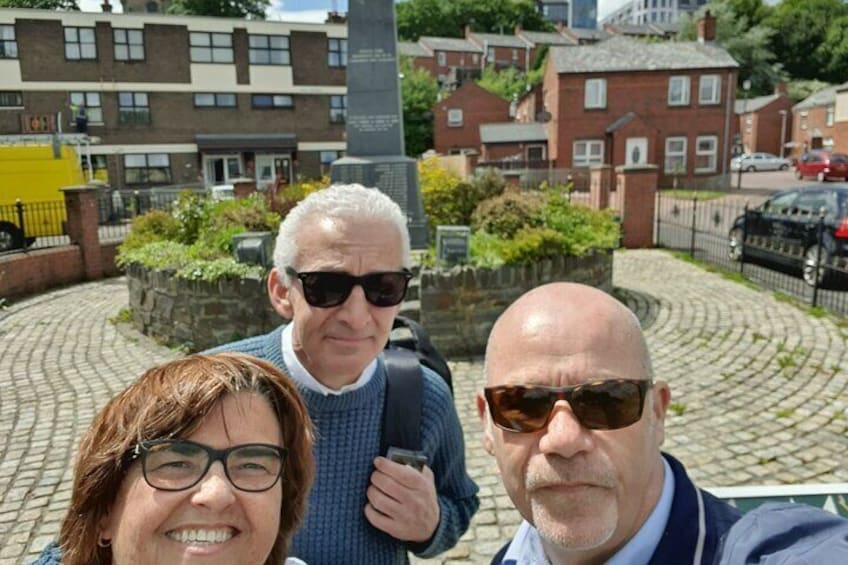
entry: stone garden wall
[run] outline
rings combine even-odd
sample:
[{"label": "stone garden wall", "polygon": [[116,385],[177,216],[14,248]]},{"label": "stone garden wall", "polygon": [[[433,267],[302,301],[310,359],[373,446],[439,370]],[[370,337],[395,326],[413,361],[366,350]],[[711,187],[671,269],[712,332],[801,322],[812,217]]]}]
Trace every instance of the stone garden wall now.
[{"label": "stone garden wall", "polygon": [[[548,282],[559,281],[581,282],[612,291],[612,251],[580,258],[562,257],[523,266],[502,267],[494,270],[460,267],[440,271],[422,270],[420,274],[420,319],[438,349],[447,356],[479,355],[483,353],[487,337],[496,318],[510,303],[527,290]],[[264,280],[257,278],[219,281],[215,283],[178,279],[168,272],[149,270],[138,265],[131,265],[126,269],[134,325],[142,332],[174,345],[198,351],[237,339],[267,333],[283,321],[269,305]]]}]

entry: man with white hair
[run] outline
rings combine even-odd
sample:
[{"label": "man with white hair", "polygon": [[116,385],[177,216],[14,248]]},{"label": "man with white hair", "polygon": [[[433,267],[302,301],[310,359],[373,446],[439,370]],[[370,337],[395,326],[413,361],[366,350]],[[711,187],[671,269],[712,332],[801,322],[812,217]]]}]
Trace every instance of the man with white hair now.
[{"label": "man with white hair", "polygon": [[274,256],[274,266],[268,277],[268,294],[275,311],[292,322],[264,335],[223,346],[217,350],[243,351],[271,362],[289,372],[304,398],[316,428],[315,452],[317,471],[305,523],[293,539],[291,554],[313,565],[349,563],[390,564],[407,562],[407,551],[429,558],[454,546],[467,527],[478,506],[477,487],[466,472],[462,431],[449,389],[441,377],[424,367],[421,418],[421,445],[429,463],[420,471],[385,458],[380,451],[387,376],[382,353],[410,280],[410,245],[405,216],[398,205],[378,190],[355,185],[335,185],[307,196],[289,213],[280,225]]}]

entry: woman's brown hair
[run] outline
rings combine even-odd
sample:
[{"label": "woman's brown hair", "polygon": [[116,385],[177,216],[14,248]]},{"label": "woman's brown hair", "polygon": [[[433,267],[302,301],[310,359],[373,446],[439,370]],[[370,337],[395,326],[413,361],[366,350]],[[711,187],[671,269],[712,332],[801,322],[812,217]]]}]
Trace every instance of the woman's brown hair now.
[{"label": "woman's brown hair", "polygon": [[61,527],[60,544],[65,565],[105,565],[111,563],[111,548],[98,546],[102,521],[112,507],[126,472],[126,452],[141,440],[188,437],[199,425],[226,395],[241,392],[260,394],[271,404],[279,422],[283,443],[288,452],[282,478],[282,501],[279,533],[265,565],[278,565],[284,562],[291,537],[305,515],[307,498],[314,474],[312,424],[305,406],[289,377],[271,364],[243,354],[222,353],[211,355],[192,355],[150,369],[126,389],[113,398],[98,414],[81,440],[76,462],[70,507]]}]

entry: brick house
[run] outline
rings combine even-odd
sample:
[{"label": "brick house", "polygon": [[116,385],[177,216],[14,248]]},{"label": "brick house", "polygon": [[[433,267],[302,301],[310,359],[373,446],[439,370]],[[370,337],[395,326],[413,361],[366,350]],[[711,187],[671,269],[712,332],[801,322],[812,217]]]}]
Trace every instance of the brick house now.
[{"label": "brick house", "polygon": [[497,70],[514,67],[525,71],[532,66],[536,52],[533,44],[525,40],[519,35],[503,35],[487,33],[480,33],[471,31],[470,26],[466,25],[465,30],[465,38],[471,43],[481,49],[484,55],[483,67],[493,66]]},{"label": "brick house", "polygon": [[552,116],[548,124],[548,156],[558,168],[577,168],[604,163],[614,165],[652,163],[658,165],[660,186],[671,186],[676,179],[694,185],[721,184],[728,172],[734,114],[733,105],[738,65],[726,51],[713,43],[714,18],[710,25],[700,26],[700,39],[696,42],[648,43],[618,35],[597,44],[571,47],[551,47],[543,83],[544,107]]},{"label": "brick house", "polygon": [[834,124],[835,128],[833,133],[834,147],[841,152],[848,152],[848,82],[836,87],[836,96],[834,114]]},{"label": "brick house", "polygon": [[[343,23],[317,24],[137,13],[127,14],[0,9],[0,29],[3,47],[0,60],[0,142],[30,134],[75,131],[72,107],[85,106],[93,166],[108,171],[109,182],[116,188],[141,188],[155,185],[203,182],[208,185],[225,183],[237,176],[254,175],[260,183],[272,183],[278,174],[289,181],[297,174],[314,176],[345,151],[344,128],[346,93],[347,28]],[[40,119],[52,115],[54,126]]]},{"label": "brick house", "polygon": [[742,152],[748,153],[759,152],[765,152],[780,156],[786,155],[785,145],[791,139],[792,123],[791,115],[792,101],[786,94],[785,84],[780,83],[776,86],[774,94],[747,99],[736,100],[734,109],[737,117],[734,133],[739,134]]},{"label": "brick house", "polygon": [[[839,135],[839,129],[844,129],[848,124],[840,123],[841,128],[837,128],[836,115],[836,106],[838,86],[831,86],[813,94],[792,107],[792,148],[791,157],[796,158],[809,149],[829,148],[838,147],[844,151],[848,148],[844,142],[848,140],[845,134]],[[844,141],[837,146],[836,141],[839,137]]]},{"label": "brick house", "polygon": [[493,122],[505,122],[509,120],[510,102],[484,89],[473,82],[467,82],[433,107],[434,131],[434,149],[441,154],[481,153],[480,125]]},{"label": "brick house", "polygon": [[482,147],[480,162],[499,161],[502,166],[513,162],[523,168],[536,168],[541,165],[546,165],[547,151],[547,129],[543,123],[524,123],[511,122],[507,123],[489,123],[480,125],[480,135]]},{"label": "brick house", "polygon": [[[442,88],[451,89],[455,88],[467,81],[479,77],[483,67],[483,59],[484,53],[482,49],[464,38],[451,38],[423,36],[419,38],[418,44],[431,53],[435,60],[431,71],[435,76]],[[418,65],[418,57],[414,63]]]}]

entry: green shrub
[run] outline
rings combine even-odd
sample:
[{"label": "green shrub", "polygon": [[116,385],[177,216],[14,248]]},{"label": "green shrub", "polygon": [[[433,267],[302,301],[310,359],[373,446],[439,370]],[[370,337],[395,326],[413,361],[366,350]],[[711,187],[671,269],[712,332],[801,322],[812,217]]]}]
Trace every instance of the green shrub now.
[{"label": "green shrub", "polygon": [[493,235],[508,239],[513,237],[521,228],[541,226],[541,214],[544,204],[543,196],[539,193],[523,192],[508,192],[499,196],[482,201],[477,207],[472,216],[471,223],[473,229],[484,231]]},{"label": "green shrub", "polygon": [[506,264],[525,264],[560,255],[568,254],[569,243],[566,235],[550,228],[541,227],[521,228],[512,240],[506,242],[501,250],[501,254]]},{"label": "green shrub", "polygon": [[171,215],[178,224],[179,227],[177,236],[177,240],[182,243],[189,244],[197,240],[200,229],[207,219],[208,213],[208,209],[207,200],[190,191],[183,191],[173,203],[171,209]]},{"label": "green shrub", "polygon": [[137,263],[152,269],[167,270],[177,270],[192,260],[189,246],[175,241],[155,241],[139,247],[127,249],[122,248],[116,261],[120,267],[125,267],[130,264]]},{"label": "green shrub", "polygon": [[580,256],[588,253],[595,249],[614,249],[618,247],[620,235],[620,227],[615,218],[613,211],[609,209],[599,211],[580,205],[573,204],[559,192],[552,191],[547,193],[546,203],[542,211],[542,217],[545,226],[563,235],[567,244],[564,250],[567,254]]},{"label": "green shrub", "polygon": [[221,279],[225,279],[240,278],[253,275],[261,277],[265,271],[264,267],[257,265],[246,264],[237,262],[232,258],[219,258],[212,260],[198,260],[192,261],[186,264],[175,273],[178,278],[193,280],[215,281]]},{"label": "green shrub", "polygon": [[176,239],[180,232],[180,224],[170,213],[160,210],[154,210],[134,218],[131,225],[131,230],[127,235],[120,247],[120,253],[142,247],[150,243],[155,242]]}]

